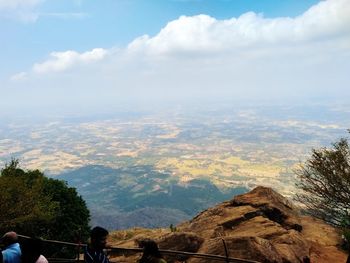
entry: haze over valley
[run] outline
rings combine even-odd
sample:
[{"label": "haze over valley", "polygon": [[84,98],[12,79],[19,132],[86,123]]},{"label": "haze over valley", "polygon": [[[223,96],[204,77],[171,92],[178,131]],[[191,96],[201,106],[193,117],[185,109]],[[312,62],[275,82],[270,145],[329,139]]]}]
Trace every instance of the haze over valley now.
[{"label": "haze over valley", "polygon": [[76,187],[87,203],[92,213],[93,222],[106,225],[112,228],[125,228],[138,225],[147,227],[168,226],[189,218],[202,210],[237,194],[245,192],[259,185],[272,187],[286,196],[292,197],[295,191],[295,176],[294,171],[310,154],[312,148],[326,146],[338,138],[346,136],[346,130],[350,125],[350,108],[345,105],[320,104],[303,106],[264,105],[258,106],[234,106],[230,104],[208,104],[204,106],[178,106],[170,109],[156,110],[122,111],[111,113],[105,117],[89,115],[72,117],[54,117],[37,120],[22,120],[2,121],[0,128],[0,159],[2,167],[13,158],[19,158],[22,167],[29,169],[41,169],[46,175],[65,180],[72,186]]}]

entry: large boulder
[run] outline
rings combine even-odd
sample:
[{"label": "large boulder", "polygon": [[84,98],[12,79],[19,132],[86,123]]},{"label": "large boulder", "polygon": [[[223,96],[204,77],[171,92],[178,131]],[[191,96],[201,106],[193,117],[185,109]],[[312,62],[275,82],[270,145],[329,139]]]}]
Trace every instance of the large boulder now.
[{"label": "large boulder", "polygon": [[[181,224],[178,228],[181,230],[194,232],[206,239],[198,252],[208,254],[225,255],[223,243],[222,239],[225,240],[228,251],[231,257],[254,260],[261,262],[292,263],[298,263],[307,258],[315,258],[315,253],[320,254],[321,247],[326,248],[339,258],[346,259],[346,254],[336,247],[341,243],[339,231],[319,220],[314,220],[310,217],[301,216],[297,208],[287,199],[272,189],[259,186],[248,193],[234,197],[232,200],[222,203],[212,208],[207,209],[188,222]],[[192,259],[192,262],[210,262],[210,260],[200,259]],[[327,233],[327,237],[320,238],[322,232]]]}]

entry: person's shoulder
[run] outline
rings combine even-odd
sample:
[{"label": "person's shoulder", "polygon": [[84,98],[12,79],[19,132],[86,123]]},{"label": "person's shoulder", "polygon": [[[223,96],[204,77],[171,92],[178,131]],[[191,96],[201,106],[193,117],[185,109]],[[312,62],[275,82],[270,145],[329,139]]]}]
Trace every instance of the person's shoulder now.
[{"label": "person's shoulder", "polygon": [[9,245],[2,251],[10,250],[19,249],[20,249],[20,244],[18,243],[14,243]]},{"label": "person's shoulder", "polygon": [[36,262],[37,263],[48,263],[48,260],[42,255],[40,255]]},{"label": "person's shoulder", "polygon": [[14,242],[13,247],[15,250],[19,250],[20,251],[21,250],[20,245],[19,243],[15,243]]},{"label": "person's shoulder", "polygon": [[19,243],[15,243],[6,247],[6,249],[2,250],[2,256],[3,262],[20,262],[21,252],[20,246]]},{"label": "person's shoulder", "polygon": [[12,244],[8,246],[3,250],[2,249],[2,254],[5,255],[21,254],[21,251],[19,243],[16,243]]}]

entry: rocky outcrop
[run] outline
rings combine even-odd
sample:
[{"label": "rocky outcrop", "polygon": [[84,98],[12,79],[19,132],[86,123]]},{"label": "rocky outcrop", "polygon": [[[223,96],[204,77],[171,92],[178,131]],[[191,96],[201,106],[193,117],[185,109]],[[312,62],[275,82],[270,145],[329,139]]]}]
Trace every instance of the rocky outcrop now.
[{"label": "rocky outcrop", "polygon": [[[298,211],[291,202],[270,188],[262,187],[257,187],[249,193],[237,196],[231,200],[205,210],[190,221],[177,226],[177,232],[164,234],[152,238],[157,240],[161,248],[167,249],[201,253],[206,254],[225,255],[224,243],[230,257],[252,260],[267,263],[299,263],[308,258],[313,262],[321,263],[325,262],[340,263],[346,261],[346,254],[337,247],[341,242],[340,232],[321,221],[305,216],[301,216]],[[196,263],[201,262],[213,262],[202,258],[190,258],[186,262]],[[174,262],[173,258],[168,258],[168,262]]]},{"label": "rocky outcrop", "polygon": [[[339,233],[333,228],[320,221],[314,221],[310,231],[310,225],[305,222],[311,218],[300,216],[297,210],[291,202],[270,188],[262,187],[257,187],[249,193],[237,196],[232,200],[218,205],[203,212],[189,222],[182,224],[179,228],[185,231],[190,230],[204,237],[205,241],[198,252],[212,254],[224,255],[222,239],[226,242],[230,256],[244,259],[255,260],[261,262],[293,263],[302,262],[306,258],[315,258],[313,252],[317,246],[322,251],[322,246],[327,244],[333,246],[334,250],[339,252],[339,258],[345,259],[345,254],[335,247],[341,242]],[[332,238],[325,243],[321,237],[315,237],[312,233],[318,233],[323,231],[326,227],[332,234]],[[190,262],[204,262],[206,261],[194,259]]]}]

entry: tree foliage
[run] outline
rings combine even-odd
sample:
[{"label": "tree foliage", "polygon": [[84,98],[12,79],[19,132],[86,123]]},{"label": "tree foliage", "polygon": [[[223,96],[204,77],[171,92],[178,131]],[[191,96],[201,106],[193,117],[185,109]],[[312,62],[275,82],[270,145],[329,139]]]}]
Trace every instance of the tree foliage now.
[{"label": "tree foliage", "polygon": [[77,241],[77,239],[84,239],[88,236],[89,230],[89,220],[90,216],[84,200],[79,196],[74,188],[68,187],[66,183],[62,181],[45,177],[43,173],[38,170],[30,171],[25,171],[19,168],[17,160],[13,160],[1,170],[0,181],[0,232],[4,233],[5,231],[13,230],[21,234],[40,237],[50,239],[54,239],[66,241]]},{"label": "tree foliage", "polygon": [[297,187],[303,190],[303,193],[297,195],[297,199],[303,203],[306,207],[307,212],[316,217],[322,219],[331,224],[336,226],[349,227],[350,211],[350,151],[348,142],[344,137],[337,142],[330,148],[313,149],[311,158],[297,170],[298,179]]}]

